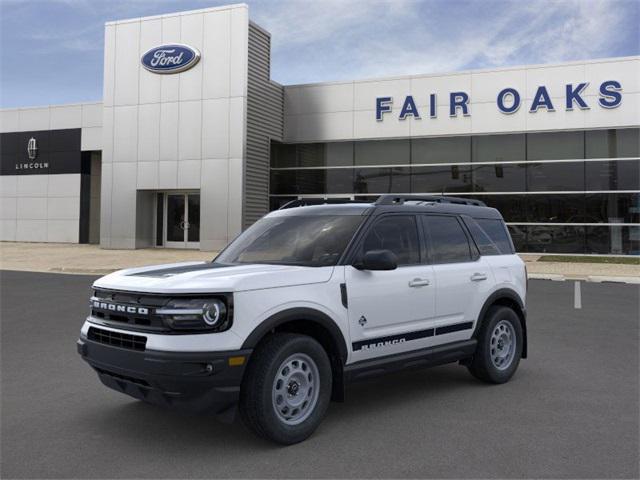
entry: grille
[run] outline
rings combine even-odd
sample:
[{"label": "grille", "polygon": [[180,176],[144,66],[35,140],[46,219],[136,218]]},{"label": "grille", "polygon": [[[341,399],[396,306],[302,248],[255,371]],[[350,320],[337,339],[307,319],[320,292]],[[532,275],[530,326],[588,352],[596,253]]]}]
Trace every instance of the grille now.
[{"label": "grille", "polygon": [[90,327],[88,333],[88,339],[103,344],[128,349],[132,350],[145,351],[147,338],[143,336],[133,335]]},{"label": "grille", "polygon": [[[164,306],[170,298],[123,292],[111,292],[96,290],[95,295],[91,301],[91,316],[99,320],[106,325],[111,325],[117,328],[130,328],[135,330],[156,331],[161,331],[163,332],[168,330],[160,316],[154,314],[155,309]],[[102,302],[107,302],[107,305],[117,305],[120,307],[144,307],[148,309],[148,314],[134,313],[130,313],[123,311],[117,311],[111,310],[106,307],[96,307],[93,301],[96,300]]]}]

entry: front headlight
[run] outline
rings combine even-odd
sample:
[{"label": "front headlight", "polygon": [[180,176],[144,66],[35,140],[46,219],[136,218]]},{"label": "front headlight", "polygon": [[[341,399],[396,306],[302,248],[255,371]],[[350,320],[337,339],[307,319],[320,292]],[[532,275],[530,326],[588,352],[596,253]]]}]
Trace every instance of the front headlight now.
[{"label": "front headlight", "polygon": [[169,301],[164,307],[157,309],[155,313],[160,316],[168,327],[174,330],[192,330],[218,332],[226,330],[231,327],[231,316],[225,299],[218,298],[198,299],[182,299],[176,298]]}]

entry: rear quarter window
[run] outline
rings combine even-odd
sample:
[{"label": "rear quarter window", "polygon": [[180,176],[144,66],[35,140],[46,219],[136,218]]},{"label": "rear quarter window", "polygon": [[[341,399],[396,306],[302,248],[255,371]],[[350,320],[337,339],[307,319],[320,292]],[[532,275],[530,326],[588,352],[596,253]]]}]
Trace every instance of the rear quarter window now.
[{"label": "rear quarter window", "polygon": [[505,224],[502,220],[496,219],[474,219],[477,223],[491,240],[498,249],[501,254],[513,254],[514,250],[512,242]]}]

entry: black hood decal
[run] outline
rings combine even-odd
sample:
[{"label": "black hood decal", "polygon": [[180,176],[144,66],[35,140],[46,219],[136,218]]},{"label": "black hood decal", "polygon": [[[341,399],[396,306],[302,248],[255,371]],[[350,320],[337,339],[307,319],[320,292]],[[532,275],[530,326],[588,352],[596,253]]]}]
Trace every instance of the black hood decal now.
[{"label": "black hood decal", "polygon": [[232,265],[211,262],[207,262],[202,264],[188,265],[164,268],[142,272],[129,274],[128,276],[159,277],[167,277],[179,274],[197,271],[228,267],[232,267]]}]

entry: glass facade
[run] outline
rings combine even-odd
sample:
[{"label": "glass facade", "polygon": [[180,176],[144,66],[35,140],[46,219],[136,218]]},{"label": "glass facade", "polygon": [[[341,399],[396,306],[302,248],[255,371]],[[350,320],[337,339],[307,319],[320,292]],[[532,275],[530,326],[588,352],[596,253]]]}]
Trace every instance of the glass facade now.
[{"label": "glass facade", "polygon": [[523,252],[640,254],[640,128],[615,129],[388,140],[303,144],[272,143],[270,196],[272,209],[300,196],[312,195],[351,198],[372,201],[384,193],[415,193],[472,196],[500,210],[509,225],[517,251]]}]

